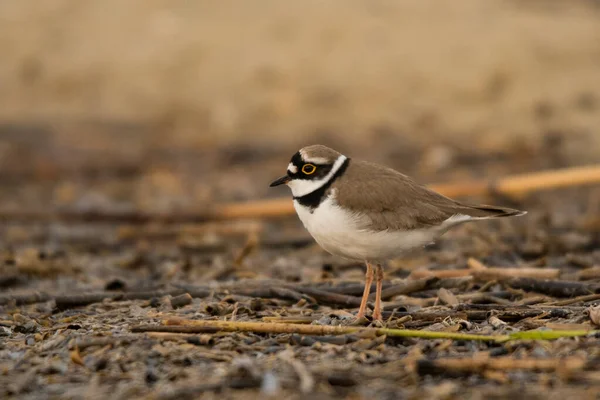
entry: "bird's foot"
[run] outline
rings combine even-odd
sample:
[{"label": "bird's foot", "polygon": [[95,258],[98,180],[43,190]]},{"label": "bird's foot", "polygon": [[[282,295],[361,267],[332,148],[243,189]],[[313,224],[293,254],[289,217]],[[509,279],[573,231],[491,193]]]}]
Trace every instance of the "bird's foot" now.
[{"label": "bird's foot", "polygon": [[356,319],[351,322],[350,325],[353,326],[363,326],[367,325],[370,321],[368,320],[366,316],[362,315],[357,315]]},{"label": "bird's foot", "polygon": [[382,320],[373,320],[371,324],[372,327],[377,328],[385,328],[387,327],[387,323]]},{"label": "bird's foot", "polygon": [[358,317],[349,323],[349,326],[367,326],[377,328],[385,328],[387,325],[385,321],[372,319],[365,316],[361,316],[363,317]]},{"label": "bird's foot", "polygon": [[378,321],[383,322],[383,318],[382,314],[380,310],[376,309],[373,313],[373,321]]}]

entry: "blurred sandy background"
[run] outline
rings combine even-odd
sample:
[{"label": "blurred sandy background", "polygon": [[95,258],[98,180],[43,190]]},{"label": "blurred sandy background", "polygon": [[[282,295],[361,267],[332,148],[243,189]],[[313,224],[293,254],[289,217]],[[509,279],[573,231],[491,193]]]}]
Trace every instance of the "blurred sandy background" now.
[{"label": "blurred sandy background", "polygon": [[[60,205],[79,201],[96,189],[114,203],[156,208],[185,207],[216,197],[228,200],[273,196],[264,183],[281,172],[298,147],[318,141],[331,145],[353,156],[387,163],[430,182],[453,177],[487,176],[600,161],[600,4],[596,1],[300,1],[292,1],[78,0],[5,0],[0,2],[0,172],[10,184],[24,177],[51,183],[50,195],[37,186],[29,194],[13,192],[7,201],[18,205],[39,203],[42,198]],[[120,178],[122,186],[107,189],[103,177]]]}]

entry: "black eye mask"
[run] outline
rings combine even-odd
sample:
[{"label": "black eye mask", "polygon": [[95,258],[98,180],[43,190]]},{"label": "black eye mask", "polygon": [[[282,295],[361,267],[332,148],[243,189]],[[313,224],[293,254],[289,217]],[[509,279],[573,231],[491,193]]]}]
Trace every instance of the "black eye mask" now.
[{"label": "black eye mask", "polygon": [[[297,173],[292,173],[288,171],[288,176],[293,179],[313,180],[317,180],[323,178],[332,170],[333,164],[323,164],[307,163],[303,161],[299,151],[291,158],[290,163],[297,168]],[[310,164],[315,165],[316,169],[313,173],[309,174],[305,174],[302,170],[306,164]]]},{"label": "black eye mask", "polygon": [[[294,200],[298,201],[302,206],[309,207],[311,214],[319,206],[334,181],[344,174],[347,168],[350,163],[350,159],[347,157],[333,176],[312,192],[298,197],[294,196]],[[327,165],[316,165],[317,169],[312,175],[304,175],[301,171],[301,165],[305,164],[300,158],[300,164],[296,164],[297,159],[292,158],[292,164],[296,166],[299,172],[292,174],[288,173],[289,179],[304,179],[308,180],[313,179],[320,179],[325,177],[333,168],[333,164]]]}]

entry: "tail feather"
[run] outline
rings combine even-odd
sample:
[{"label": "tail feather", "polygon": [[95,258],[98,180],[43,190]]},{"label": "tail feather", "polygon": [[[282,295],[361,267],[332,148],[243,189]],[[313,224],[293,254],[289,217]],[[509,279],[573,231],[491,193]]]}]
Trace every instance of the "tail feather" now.
[{"label": "tail feather", "polygon": [[526,214],[528,212],[509,208],[492,206],[484,205],[478,205],[476,206],[467,206],[468,209],[466,210],[465,214],[475,218],[499,218],[517,216],[521,216]]}]

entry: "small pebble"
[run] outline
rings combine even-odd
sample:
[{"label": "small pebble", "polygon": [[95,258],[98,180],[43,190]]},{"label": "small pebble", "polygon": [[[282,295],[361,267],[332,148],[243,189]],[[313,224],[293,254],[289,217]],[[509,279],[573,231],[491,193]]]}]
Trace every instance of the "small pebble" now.
[{"label": "small pebble", "polygon": [[281,388],[280,382],[278,377],[272,372],[269,371],[264,374],[261,385],[261,393],[266,396],[275,396],[280,392]]}]

